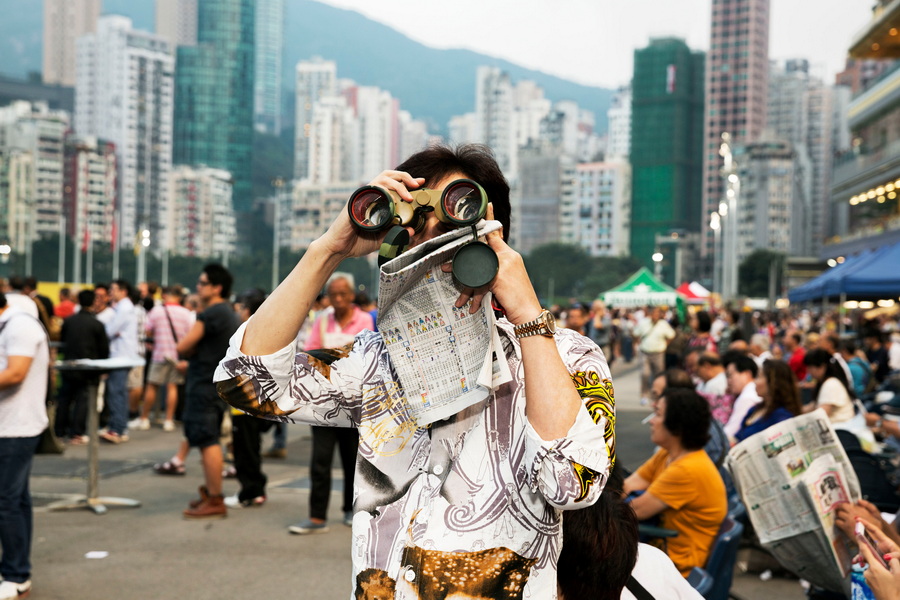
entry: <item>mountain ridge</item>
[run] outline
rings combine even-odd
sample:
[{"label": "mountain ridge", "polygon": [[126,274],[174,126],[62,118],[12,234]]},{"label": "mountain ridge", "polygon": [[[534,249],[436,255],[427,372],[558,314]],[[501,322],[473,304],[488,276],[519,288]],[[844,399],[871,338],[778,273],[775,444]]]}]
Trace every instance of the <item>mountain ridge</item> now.
[{"label": "mountain ridge", "polygon": [[[284,49],[283,88],[293,92],[295,66],[298,61],[318,56],[337,62],[338,77],[352,79],[361,85],[377,86],[390,92],[414,118],[425,120],[431,132],[445,132],[450,118],[474,111],[476,68],[481,65],[496,66],[508,73],[514,82],[529,78],[542,87],[546,97],[553,101],[570,100],[595,114],[595,128],[600,134],[606,131],[606,116],[613,90],[579,84],[505,60],[464,49],[435,49],[412,40],[398,31],[355,12],[311,0],[287,0],[286,19]],[[30,71],[39,71],[41,67],[42,10],[22,11],[14,0],[0,0],[0,14],[6,15],[0,24],[0,56],[8,57],[0,69],[4,74],[23,77]],[[104,0],[104,14],[123,14],[132,18],[137,29],[153,30],[153,11],[150,3],[131,0]],[[292,105],[285,122],[293,122]]]}]

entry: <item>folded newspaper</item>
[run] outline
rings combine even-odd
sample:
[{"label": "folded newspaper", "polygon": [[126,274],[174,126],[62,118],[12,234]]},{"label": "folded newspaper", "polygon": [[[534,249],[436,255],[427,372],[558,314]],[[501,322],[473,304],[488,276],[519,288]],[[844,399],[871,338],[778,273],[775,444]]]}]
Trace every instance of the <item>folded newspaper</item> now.
[{"label": "folded newspaper", "polygon": [[820,410],[786,420],[748,438],[731,449],[727,458],[727,464],[760,542],[786,568],[798,576],[826,589],[837,592],[849,592],[850,553],[847,540],[834,524],[834,509],[842,502],[856,502],[861,496],[858,478],[825,412]]},{"label": "folded newspaper", "polygon": [[[488,292],[477,311],[470,314],[471,300],[458,309],[455,304],[463,288],[440,267],[450,261],[458,248],[473,241],[472,228],[461,228],[427,241],[383,265],[380,270],[378,326],[408,402],[411,416],[422,426],[447,418],[470,406],[487,398],[492,388],[510,378],[506,360],[494,360],[494,349],[502,351]],[[497,221],[481,221],[476,227],[479,239],[501,228]]]}]

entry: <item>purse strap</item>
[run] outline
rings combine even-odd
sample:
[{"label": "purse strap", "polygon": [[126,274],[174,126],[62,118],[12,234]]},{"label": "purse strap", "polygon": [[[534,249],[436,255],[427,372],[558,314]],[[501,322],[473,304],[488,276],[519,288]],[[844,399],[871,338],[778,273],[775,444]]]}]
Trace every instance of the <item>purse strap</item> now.
[{"label": "purse strap", "polygon": [[639,600],[655,600],[653,596],[631,575],[624,586]]},{"label": "purse strap", "polygon": [[176,344],[180,341],[179,340],[174,327],[173,322],[165,304],[162,305],[162,306],[168,322],[173,336],[173,340],[174,340]]}]

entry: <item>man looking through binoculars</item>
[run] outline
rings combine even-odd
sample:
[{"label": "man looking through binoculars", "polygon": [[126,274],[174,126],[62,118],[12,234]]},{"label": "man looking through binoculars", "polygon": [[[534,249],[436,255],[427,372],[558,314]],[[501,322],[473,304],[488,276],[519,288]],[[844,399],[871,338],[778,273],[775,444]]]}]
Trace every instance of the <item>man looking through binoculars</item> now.
[{"label": "man looking through binoculars", "polygon": [[[394,170],[384,171],[369,184],[396,193],[400,202],[413,202],[412,191],[424,188],[442,192],[447,184],[464,178],[478,183],[489,199],[486,218],[497,218],[504,227],[486,237],[500,264],[495,278],[481,289],[458,287],[457,309],[471,301],[470,313],[478,311],[488,290],[506,313],[496,323],[504,354],[495,358],[508,364],[513,380],[493,388],[487,398],[446,419],[421,427],[409,415],[407,397],[398,381],[380,334],[364,331],[347,347],[327,352],[298,352],[293,343],[316,295],[344,258],[364,256],[379,249],[387,232],[361,230],[344,210],[236,336],[216,375],[220,395],[239,409],[275,419],[359,428],[360,441],[356,467],[352,557],[357,597],[373,586],[398,598],[428,597],[438,589],[470,596],[500,598],[556,598],[556,560],[561,546],[561,511],[591,505],[600,494],[614,456],[614,402],[609,370],[601,351],[590,340],[569,331],[556,331],[552,315],[542,310],[521,256],[506,244],[510,211],[508,186],[488,147],[468,145],[457,148],[431,147],[412,156]],[[427,211],[420,229],[409,228],[409,248],[435,238],[452,228]]]}]

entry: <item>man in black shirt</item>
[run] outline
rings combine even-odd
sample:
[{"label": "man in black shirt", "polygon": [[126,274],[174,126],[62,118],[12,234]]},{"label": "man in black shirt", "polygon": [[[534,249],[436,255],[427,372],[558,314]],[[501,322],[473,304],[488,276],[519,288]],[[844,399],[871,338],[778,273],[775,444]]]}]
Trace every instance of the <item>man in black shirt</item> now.
[{"label": "man in black shirt", "polygon": [[[65,359],[100,359],[109,357],[109,343],[104,326],[96,317],[91,310],[95,300],[95,293],[91,290],[82,290],[78,295],[80,311],[65,319],[62,324],[61,337]],[[57,438],[69,437],[70,444],[85,444],[88,440],[85,432],[89,385],[98,383],[98,375],[73,372],[64,372],[62,378],[54,427]]]},{"label": "man in black shirt", "polygon": [[232,334],[237,330],[239,323],[238,317],[227,300],[230,295],[233,278],[226,268],[217,264],[209,264],[204,267],[196,283],[196,290],[204,308],[190,331],[177,345],[179,356],[189,356],[189,365],[186,377],[186,398],[182,417],[185,435],[190,445],[200,449],[204,469],[205,485],[200,487],[200,498],[184,511],[184,517],[192,519],[227,517],[227,510],[222,492],[222,478],[223,456],[219,440],[221,425],[226,405],[218,396],[213,380],[213,376],[218,364],[224,357]]}]

